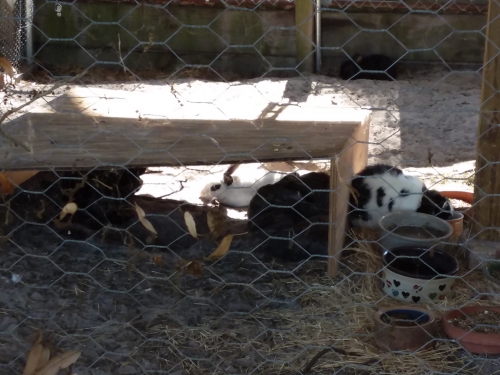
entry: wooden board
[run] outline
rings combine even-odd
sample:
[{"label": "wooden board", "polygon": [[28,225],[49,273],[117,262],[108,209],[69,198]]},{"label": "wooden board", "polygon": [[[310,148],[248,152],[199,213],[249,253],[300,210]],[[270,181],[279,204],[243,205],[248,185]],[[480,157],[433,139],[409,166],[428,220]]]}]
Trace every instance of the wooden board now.
[{"label": "wooden board", "polygon": [[478,136],[475,180],[473,226],[472,230],[477,239],[500,241],[500,194],[500,153],[498,149],[500,141],[500,58],[498,46],[500,46],[500,4],[493,0],[490,0],[486,36],[486,42],[484,58],[483,78],[481,98],[481,104],[478,129]]},{"label": "wooden board", "polygon": [[349,196],[350,198],[349,186],[351,179],[354,174],[358,173],[366,166],[368,157],[368,145],[370,120],[369,116],[356,130],[353,135],[346,144],[340,155],[336,158],[332,159],[330,171],[330,207],[329,211],[330,221],[328,244],[329,257],[327,267],[328,274],[334,277],[338,272],[338,264],[341,251],[343,250],[347,217],[349,210]]},{"label": "wooden board", "polygon": [[314,21],[315,7],[314,0],[295,0],[296,44],[296,60],[299,71],[307,73],[313,73],[313,67],[314,57],[313,52],[315,48],[314,37],[313,33],[314,29]]},{"label": "wooden board", "polygon": [[[92,168],[110,165],[149,166],[200,165],[239,162],[265,162],[319,158],[333,158],[342,151],[360,125],[366,122],[370,112],[366,110],[288,106],[266,106],[255,120],[228,119],[217,107],[206,104],[201,104],[188,111],[174,111],[174,107],[163,101],[159,92],[125,92],[118,90],[74,88],[44,105],[31,108],[30,112],[4,125],[5,132],[28,147],[31,152],[14,147],[5,139],[0,139],[0,166],[3,170]],[[237,105],[246,106],[240,101]]]}]

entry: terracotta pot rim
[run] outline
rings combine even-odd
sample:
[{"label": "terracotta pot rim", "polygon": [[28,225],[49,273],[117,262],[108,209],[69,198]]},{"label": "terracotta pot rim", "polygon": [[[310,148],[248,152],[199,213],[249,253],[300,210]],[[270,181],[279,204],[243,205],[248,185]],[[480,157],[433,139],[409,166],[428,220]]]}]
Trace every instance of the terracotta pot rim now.
[{"label": "terracotta pot rim", "polygon": [[440,191],[440,194],[445,197],[449,199],[454,199],[461,200],[467,203],[472,204],[473,204],[474,195],[472,192],[462,191]]},{"label": "terracotta pot rim", "polygon": [[451,222],[463,221],[465,216],[463,212],[459,210],[455,209],[453,215],[457,214],[461,216],[461,217],[453,219],[453,218],[451,219],[445,220],[450,223]]},{"label": "terracotta pot rim", "polygon": [[[460,309],[451,310],[445,313],[442,319],[443,325],[448,336],[455,339],[469,343],[488,346],[495,345],[500,346],[500,334],[486,333],[480,333],[473,331],[467,331],[458,327],[447,321],[450,319],[450,315],[462,316],[472,312],[487,310],[493,310],[500,313],[500,306],[468,306]],[[455,332],[453,333],[450,332],[445,328],[448,327]]]},{"label": "terracotta pot rim", "polygon": [[[391,327],[403,330],[412,330],[416,328],[421,329],[424,327],[430,326],[434,324],[436,320],[435,315],[430,311],[422,308],[406,305],[402,306],[395,306],[383,308],[379,308],[379,310],[375,313],[374,318],[381,324],[386,327]],[[382,315],[386,313],[392,311],[396,310],[409,310],[421,312],[429,317],[429,321],[425,323],[410,327],[402,326],[392,326],[384,322],[381,318]]]}]

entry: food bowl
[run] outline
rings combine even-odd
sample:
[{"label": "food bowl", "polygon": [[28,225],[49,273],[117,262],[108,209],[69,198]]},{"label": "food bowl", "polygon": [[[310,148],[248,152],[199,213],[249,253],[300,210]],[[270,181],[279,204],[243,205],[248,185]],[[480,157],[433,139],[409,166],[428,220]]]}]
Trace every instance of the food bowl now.
[{"label": "food bowl", "polygon": [[436,345],[434,338],[436,330],[435,316],[429,311],[414,307],[406,306],[400,307],[390,307],[381,309],[375,313],[374,320],[374,337],[376,346],[383,351],[415,351],[428,349]]},{"label": "food bowl", "polygon": [[[477,332],[469,328],[463,329],[456,326],[453,323],[455,319],[462,319],[466,321],[468,326],[480,328],[481,326],[477,324],[474,315],[483,314],[490,316],[500,313],[500,307],[496,306],[467,306],[457,310],[451,310],[444,314],[442,321],[443,329],[447,336],[458,341],[464,349],[472,353],[479,354],[500,354],[500,334],[492,332],[491,333]],[[487,328],[491,323],[487,323],[486,326],[483,322],[482,327]]]},{"label": "food bowl", "polygon": [[404,302],[418,303],[443,300],[447,298],[451,297],[452,287],[455,281],[454,275],[459,271],[459,262],[455,257],[445,252],[441,251],[415,247],[398,247],[384,252],[382,258],[385,267],[382,273],[383,289],[386,294],[391,297]]},{"label": "food bowl", "polygon": [[445,221],[448,223],[452,226],[453,230],[453,232],[449,239],[450,242],[457,242],[459,239],[463,231],[463,226],[464,216],[462,213],[458,212],[455,211],[451,219]]},{"label": "food bowl", "polygon": [[455,208],[455,212],[461,213],[469,218],[473,217],[473,212],[474,194],[473,192],[459,191],[440,191],[440,194],[444,197],[450,199],[459,200],[466,203],[470,205],[469,207],[463,207]]},{"label": "food bowl", "polygon": [[460,191],[440,191],[440,194],[444,197],[450,199],[457,199],[472,205],[474,200],[474,195],[472,192]]},{"label": "food bowl", "polygon": [[453,232],[452,226],[444,220],[438,218],[434,216],[415,212],[395,212],[382,217],[379,221],[379,226],[382,232],[382,235],[378,242],[384,249],[389,250],[396,247],[406,246],[421,247],[429,248],[440,244],[440,243],[449,239]]}]

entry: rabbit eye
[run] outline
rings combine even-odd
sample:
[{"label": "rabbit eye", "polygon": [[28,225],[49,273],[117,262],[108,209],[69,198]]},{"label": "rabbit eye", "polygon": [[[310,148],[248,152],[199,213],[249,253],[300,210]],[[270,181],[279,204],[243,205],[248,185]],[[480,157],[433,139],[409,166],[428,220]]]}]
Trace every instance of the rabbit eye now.
[{"label": "rabbit eye", "polygon": [[212,186],[211,187],[211,191],[216,191],[220,189],[221,188],[221,184],[217,184]]}]

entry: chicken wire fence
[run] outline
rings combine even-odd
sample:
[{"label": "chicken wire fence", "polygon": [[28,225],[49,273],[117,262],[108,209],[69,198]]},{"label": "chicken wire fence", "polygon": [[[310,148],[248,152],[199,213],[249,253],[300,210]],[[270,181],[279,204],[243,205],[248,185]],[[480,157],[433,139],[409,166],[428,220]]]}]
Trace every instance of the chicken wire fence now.
[{"label": "chicken wire fence", "polygon": [[[42,0],[23,6],[0,1],[1,54],[17,69],[23,57],[33,62],[21,70],[23,78],[2,88],[1,230],[0,365],[3,374],[329,374],[492,374],[500,370],[497,356],[500,310],[495,262],[495,232],[495,213],[480,215],[487,205],[495,207],[495,121],[478,131],[478,121],[487,117],[498,88],[484,68],[495,60],[497,4],[484,1],[337,1],[316,3],[284,1],[60,2]],[[441,203],[424,222],[408,222],[409,212],[423,208],[427,190],[460,192],[446,195],[455,211],[464,217],[462,230],[446,235],[449,208]],[[386,228],[388,233],[419,238],[425,251],[381,252],[394,246],[376,226],[375,218],[399,209],[407,212]],[[331,237],[331,210],[348,219],[344,237]],[[289,122],[263,140],[254,131],[263,132],[290,109]],[[371,170],[372,178],[344,188],[365,165],[384,165]],[[369,138],[351,145],[353,131],[369,124]],[[338,270],[329,263],[328,249],[343,248],[337,256]],[[26,36],[26,9],[33,9],[30,41]],[[411,260],[398,269],[392,254]],[[438,248],[424,241],[443,235]],[[353,226],[352,217],[361,218],[361,228]],[[484,176],[476,180],[476,144],[478,169]],[[326,150],[336,150],[333,165]],[[470,196],[475,188],[477,200],[473,205]]]}]

